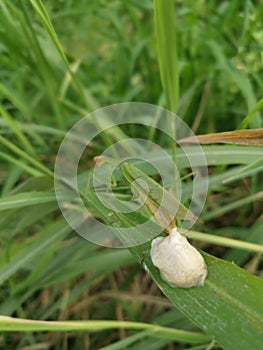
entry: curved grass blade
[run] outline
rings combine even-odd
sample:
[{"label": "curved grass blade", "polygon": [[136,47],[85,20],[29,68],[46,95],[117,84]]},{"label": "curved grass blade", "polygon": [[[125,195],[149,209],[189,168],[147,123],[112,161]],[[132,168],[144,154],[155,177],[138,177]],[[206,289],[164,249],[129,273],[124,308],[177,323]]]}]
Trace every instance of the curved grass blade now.
[{"label": "curved grass blade", "polygon": [[174,341],[186,341],[191,344],[195,344],[207,342],[209,339],[206,335],[195,332],[181,330],[140,322],[118,321],[102,321],[98,320],[86,321],[37,321],[25,319],[15,318],[4,316],[0,316],[0,331],[50,331],[54,332],[61,331],[89,331],[93,332],[106,330],[109,329],[119,329],[117,328],[136,330],[150,330],[150,335],[159,338],[169,338]]},{"label": "curved grass blade", "polygon": [[247,166],[243,167],[237,174],[231,176],[227,179],[223,181],[224,184],[239,180],[245,177],[251,176],[252,175],[263,171],[263,159],[261,159],[257,161],[252,163]]}]

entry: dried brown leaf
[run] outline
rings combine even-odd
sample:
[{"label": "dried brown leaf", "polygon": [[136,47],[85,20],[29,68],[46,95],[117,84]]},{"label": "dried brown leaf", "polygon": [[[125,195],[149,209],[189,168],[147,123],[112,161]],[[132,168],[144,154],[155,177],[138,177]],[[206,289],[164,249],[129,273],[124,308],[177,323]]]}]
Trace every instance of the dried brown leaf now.
[{"label": "dried brown leaf", "polygon": [[223,143],[227,143],[240,145],[257,146],[263,146],[263,128],[258,129],[242,130],[217,133],[213,133],[191,137],[185,138],[178,141],[178,143],[198,143],[204,144]]}]

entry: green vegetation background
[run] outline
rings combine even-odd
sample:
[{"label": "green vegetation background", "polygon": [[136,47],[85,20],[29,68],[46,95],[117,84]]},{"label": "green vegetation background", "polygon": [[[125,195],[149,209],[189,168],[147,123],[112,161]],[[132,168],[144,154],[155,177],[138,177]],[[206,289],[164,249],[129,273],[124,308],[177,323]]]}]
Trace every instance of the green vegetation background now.
[{"label": "green vegetation background", "polygon": [[[160,74],[169,60],[166,55],[161,57],[155,33],[158,18],[154,17],[153,2],[149,0],[48,1],[14,1],[2,0],[0,6],[0,192],[0,243],[1,247],[0,264],[0,314],[25,319],[49,321],[98,320],[113,320],[117,322],[108,326],[104,324],[70,327],[55,325],[28,328],[25,322],[17,326],[14,321],[1,320],[0,329],[13,331],[1,333],[0,348],[7,349],[143,349],[218,349],[231,334],[225,330],[215,342],[210,330],[208,336],[198,331],[205,323],[194,322],[186,299],[178,294],[173,298],[158,279],[154,282],[138,263],[141,253],[124,250],[103,249],[84,240],[71,231],[61,216],[55,198],[52,178],[56,153],[66,131],[86,114],[109,104],[132,101],[145,102],[175,109],[197,135],[238,129],[249,113],[245,127],[262,128],[261,99],[263,94],[262,41],[263,31],[262,24],[263,6],[260,1],[167,1],[174,9],[174,27],[169,38],[172,52],[178,59],[175,75],[179,89],[174,91],[168,89],[168,99],[163,91]],[[211,244],[206,240],[198,246],[203,250],[226,261],[232,261],[252,273],[262,277],[262,190],[262,163],[256,165],[238,181],[223,185],[221,180],[225,180],[240,173],[240,165],[250,165],[262,159],[262,148],[237,148],[236,154],[227,146],[228,159],[217,147],[215,154],[207,149],[214,181],[203,214],[204,223],[197,228],[203,232],[213,232],[220,246]],[[254,317],[255,334],[262,329],[256,309],[260,294],[251,295],[256,304],[238,304],[237,308]],[[223,243],[225,236],[256,244],[254,248],[245,243],[243,251]],[[245,286],[248,276],[237,270],[237,282],[230,280],[222,283]],[[92,166],[92,157],[101,153],[102,147],[96,143],[87,165]],[[179,300],[187,305],[185,310],[171,306]],[[143,323],[167,327],[164,329],[148,329]],[[118,326],[117,321],[135,322],[128,327]],[[226,268],[230,275],[233,271],[227,262]],[[139,131],[133,128],[130,132],[134,136]],[[170,299],[166,298],[158,288],[157,284]],[[83,328],[90,332],[76,332]],[[53,333],[52,328],[62,332]],[[193,294],[193,301],[199,296]]]}]

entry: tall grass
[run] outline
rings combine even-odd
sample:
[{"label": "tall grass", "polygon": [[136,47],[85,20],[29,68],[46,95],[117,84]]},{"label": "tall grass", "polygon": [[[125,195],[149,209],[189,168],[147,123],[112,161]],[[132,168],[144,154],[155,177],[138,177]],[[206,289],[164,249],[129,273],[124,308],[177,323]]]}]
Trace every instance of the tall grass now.
[{"label": "tall grass", "polygon": [[[148,245],[127,250],[104,249],[85,240],[72,231],[61,215],[54,194],[53,175],[56,153],[67,130],[87,113],[110,104],[128,101],[146,102],[166,107],[175,112],[200,134],[252,127],[263,128],[262,107],[261,23],[262,7],[251,2],[227,1],[222,3],[193,1],[167,1],[167,7],[160,1],[65,1],[60,2],[35,0],[16,2],[2,0],[0,4],[1,13],[0,44],[0,176],[0,242],[1,246],[0,265],[0,331],[0,349],[123,349],[146,349],[189,348],[189,344],[200,343],[192,349],[245,349],[245,345],[261,346],[262,314],[262,219],[262,147],[228,146],[204,146],[210,173],[209,194],[201,220],[190,234],[197,246],[204,251],[209,270],[209,276],[205,287],[185,291],[169,288],[151,264]],[[87,173],[93,165],[93,156],[98,156],[107,145],[127,135],[142,137],[142,130],[132,124],[130,128],[121,129],[102,136],[93,144],[82,175],[86,186]],[[169,142],[153,132],[143,131],[151,140],[167,147]],[[91,208],[101,220],[109,221],[108,213],[95,205]],[[116,193],[128,197],[127,182],[117,182]],[[185,170],[183,155],[176,149],[176,160],[180,169]],[[145,177],[157,178],[145,165]],[[135,217],[124,216],[120,218],[127,224]],[[89,194],[88,203],[96,203],[93,194]],[[165,167],[165,159],[160,159],[161,166]],[[143,263],[150,274],[144,273]],[[167,151],[175,152],[169,145]]]}]

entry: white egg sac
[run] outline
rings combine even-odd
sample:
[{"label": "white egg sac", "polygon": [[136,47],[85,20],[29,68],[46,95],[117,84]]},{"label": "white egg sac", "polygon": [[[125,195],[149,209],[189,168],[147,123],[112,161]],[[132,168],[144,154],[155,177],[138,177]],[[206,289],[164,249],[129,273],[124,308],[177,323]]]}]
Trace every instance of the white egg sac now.
[{"label": "white egg sac", "polygon": [[204,285],[204,282],[207,275],[207,268],[204,260],[201,254],[188,242],[186,238],[179,233],[175,227],[170,232],[169,236],[165,237],[157,237],[152,241],[150,254],[153,264],[160,270],[161,278],[170,285],[174,287],[189,288],[195,286],[200,286]]}]

